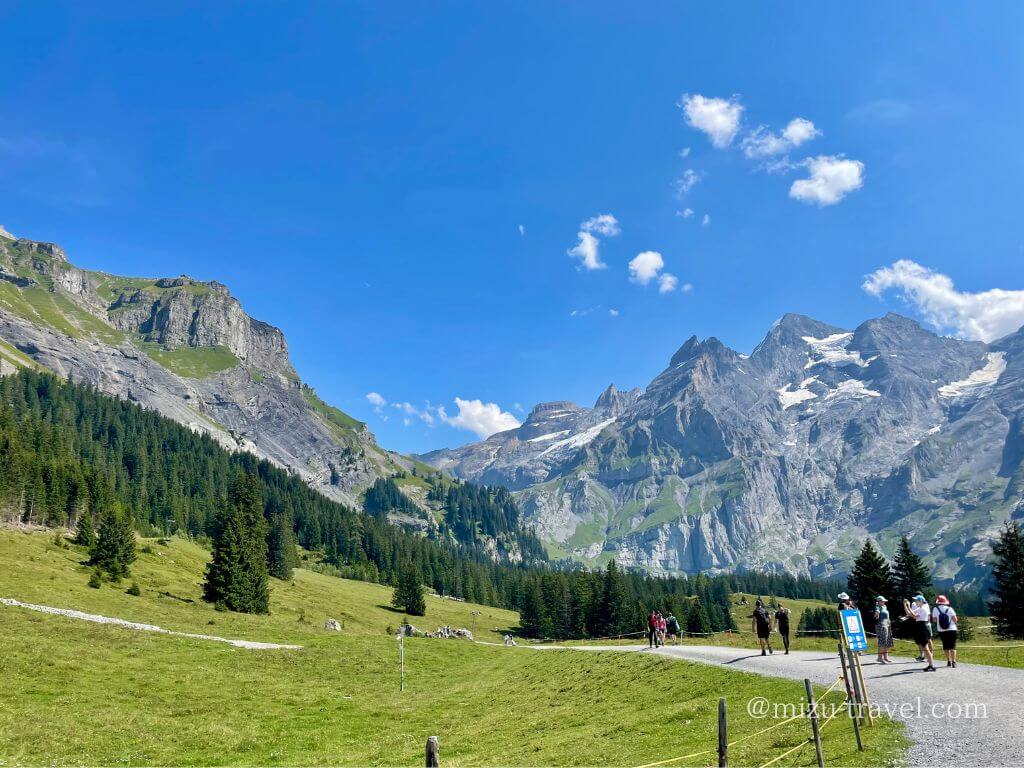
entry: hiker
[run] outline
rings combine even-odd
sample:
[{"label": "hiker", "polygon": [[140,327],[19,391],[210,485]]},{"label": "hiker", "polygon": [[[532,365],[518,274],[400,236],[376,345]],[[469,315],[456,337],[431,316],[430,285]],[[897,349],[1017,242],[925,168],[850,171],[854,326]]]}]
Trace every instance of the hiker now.
[{"label": "hiker", "polygon": [[658,644],[658,634],[659,626],[658,615],[656,611],[652,611],[648,621],[649,648],[655,648]]},{"label": "hiker", "polygon": [[775,613],[775,629],[781,636],[785,651],[784,655],[789,655],[790,643],[789,635],[790,629],[790,610],[779,602],[777,611]]},{"label": "hiker", "polygon": [[517,645],[512,634],[506,634],[504,638],[504,642],[505,646],[515,646]]},{"label": "hiker", "polygon": [[772,621],[771,616],[760,599],[755,602],[755,610],[751,616],[752,620],[752,629],[758,638],[762,657],[773,652],[770,643],[770,636]]},{"label": "hiker", "polygon": [[838,608],[840,612],[844,610],[855,610],[856,606],[850,597],[846,592],[842,592],[837,596],[839,601]]},{"label": "hiker", "polygon": [[938,595],[935,600],[936,604],[932,612],[932,618],[935,622],[947,660],[947,667],[955,668],[957,664],[957,652],[956,648],[958,635],[957,616],[955,611],[951,606],[947,597],[943,595]]},{"label": "hiker", "polygon": [[658,615],[659,623],[659,637],[661,645],[665,645],[666,638],[667,632],[667,621],[659,611]]},{"label": "hiker", "polygon": [[875,624],[875,632],[877,640],[877,662],[884,664],[894,663],[889,657],[889,653],[894,644],[890,615],[887,605],[887,599],[880,595],[876,597],[874,614]]},{"label": "hiker", "polygon": [[912,598],[913,604],[904,598],[904,608],[905,614],[901,620],[914,620],[914,641],[918,645],[920,652],[918,660],[927,660],[927,665],[923,671],[928,672],[936,671],[933,662],[933,657],[931,647],[931,628],[930,623],[931,617],[928,602],[921,593]]},{"label": "hiker", "polygon": [[674,639],[674,644],[678,644],[681,633],[681,629],[677,618],[670,611],[670,613],[666,620],[666,624],[668,635],[668,637]]}]

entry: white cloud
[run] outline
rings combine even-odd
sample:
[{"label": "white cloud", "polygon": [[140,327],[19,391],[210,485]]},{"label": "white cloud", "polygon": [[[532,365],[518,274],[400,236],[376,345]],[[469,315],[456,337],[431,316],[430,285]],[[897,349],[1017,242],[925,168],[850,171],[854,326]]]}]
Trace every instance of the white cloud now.
[{"label": "white cloud", "polygon": [[403,425],[407,427],[411,425],[412,424],[412,420],[410,418],[406,417],[404,418],[403,419]]},{"label": "white cloud", "polygon": [[898,260],[890,266],[877,270],[866,277],[862,286],[869,294],[880,297],[889,289],[899,290],[902,299],[916,308],[926,321],[940,330],[952,332],[961,337],[989,342],[1016,331],[1024,325],[1024,290],[992,289],[975,293],[957,291],[951,278],[909,260]]},{"label": "white cloud", "polygon": [[577,234],[578,243],[567,251],[568,255],[580,261],[580,267],[588,271],[603,269],[608,266],[601,260],[599,251],[600,241],[596,235],[601,235],[607,237],[614,237],[621,232],[618,221],[612,214],[599,214],[588,219],[581,223],[580,230]]},{"label": "white cloud", "polygon": [[678,285],[678,278],[670,273],[663,273],[659,278],[659,293],[668,293],[674,291]]},{"label": "white cloud", "polygon": [[679,154],[681,158],[685,158],[689,157],[691,151],[691,147],[687,147],[682,150],[681,150]]},{"label": "white cloud", "polygon": [[628,266],[631,281],[642,285],[646,285],[657,277],[664,267],[664,259],[660,253],[652,251],[646,251],[640,253],[630,261]]},{"label": "white cloud", "polygon": [[743,151],[747,158],[758,159],[785,153],[822,134],[811,121],[804,118],[794,118],[787,125],[780,134],[773,133],[767,126],[762,125],[746,135],[742,142]]},{"label": "white cloud", "polygon": [[608,214],[599,214],[583,222],[580,226],[582,230],[586,232],[599,234],[608,237],[615,236],[621,233],[618,221],[615,216]]},{"label": "white cloud", "polygon": [[700,182],[702,175],[691,169],[687,169],[675,182],[678,195],[682,195],[690,192],[696,184]]},{"label": "white cloud", "polygon": [[579,239],[577,245],[567,251],[568,255],[579,260],[582,268],[588,271],[603,269],[608,266],[601,260],[599,252],[599,240],[593,235],[588,232],[581,231],[577,233]]},{"label": "white cloud", "polygon": [[387,405],[387,401],[377,392],[374,391],[367,394],[366,397],[367,401],[376,408],[379,408]]},{"label": "white cloud", "polygon": [[621,314],[619,310],[614,308],[610,308],[608,311],[609,316],[614,317],[612,318],[617,317]]},{"label": "white cloud", "polygon": [[729,146],[739,130],[743,107],[735,96],[729,99],[711,98],[696,94],[685,94],[682,99],[681,104],[686,121],[690,126],[707,134],[713,146],[723,148]]},{"label": "white cloud", "polygon": [[860,161],[845,159],[841,155],[809,157],[804,163],[810,174],[810,178],[795,180],[790,189],[789,196],[802,202],[813,204],[823,207],[837,203],[850,192],[859,189],[863,184],[864,164]]},{"label": "white cloud", "polygon": [[710,225],[711,220],[709,214],[705,213],[702,219],[701,224],[704,228]]},{"label": "white cloud", "polygon": [[[407,415],[403,420],[407,427],[411,422],[411,417],[416,417],[428,425],[433,426],[435,422],[434,417],[431,412],[431,407],[429,402],[421,409],[408,402],[397,402],[391,403],[391,407]],[[379,408],[376,409],[379,413]]]},{"label": "white cloud", "polygon": [[693,285],[690,283],[686,283],[680,288],[681,292],[688,294],[693,291]]},{"label": "white cloud", "polygon": [[681,211],[676,211],[675,215],[683,218],[688,219],[692,217],[694,213],[693,209],[687,208]]},{"label": "white cloud", "polygon": [[449,416],[443,406],[438,408],[438,413],[442,421],[454,427],[471,431],[481,438],[486,438],[498,432],[509,430],[520,426],[520,422],[511,413],[505,412],[495,403],[483,403],[480,399],[470,400],[465,400],[456,396],[455,402],[459,410],[458,414],[454,416]]},{"label": "white cloud", "polygon": [[518,226],[518,230],[521,238],[525,236],[525,229],[524,225],[520,224]]}]

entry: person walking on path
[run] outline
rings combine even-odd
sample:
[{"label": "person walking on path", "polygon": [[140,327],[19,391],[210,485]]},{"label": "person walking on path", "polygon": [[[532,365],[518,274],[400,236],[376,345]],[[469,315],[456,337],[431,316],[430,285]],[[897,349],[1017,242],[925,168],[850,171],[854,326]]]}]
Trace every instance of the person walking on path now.
[{"label": "person walking on path", "polygon": [[889,659],[889,653],[894,644],[890,615],[887,605],[887,599],[883,596],[877,596],[874,613],[877,642],[877,662],[884,664],[894,663]]},{"label": "person walking on path", "polygon": [[951,606],[947,597],[939,594],[936,598],[936,604],[932,612],[932,618],[935,622],[947,660],[947,667],[955,668],[957,664],[957,652],[956,648],[958,635],[957,616],[955,611]]},{"label": "person walking on path", "polygon": [[920,658],[927,660],[927,665],[923,671],[928,672],[936,671],[933,662],[933,657],[930,645],[931,639],[931,628],[930,624],[931,618],[928,602],[922,594],[913,596],[913,603],[904,599],[905,620],[913,618],[914,622],[914,641],[918,646],[921,654]]},{"label": "person walking on path", "polygon": [[660,643],[663,647],[665,645],[667,632],[667,622],[663,615],[659,611],[658,615],[659,627],[658,626]]},{"label": "person walking on path", "polygon": [[769,612],[764,606],[761,600],[757,600],[755,604],[755,609],[752,615],[752,629],[758,638],[762,657],[773,652],[770,643],[770,635],[772,623],[772,619]]},{"label": "person walking on path", "polygon": [[790,610],[780,603],[775,614],[775,629],[780,634],[785,650],[784,654],[788,656],[790,647],[790,640],[789,636],[790,628]]},{"label": "person walking on path", "polygon": [[681,629],[677,618],[670,611],[670,613],[666,620],[668,637],[674,639],[674,644],[678,645],[681,633]]},{"label": "person walking on path", "polygon": [[648,625],[649,647],[654,648],[659,646],[658,639],[658,630],[659,628],[658,615],[656,611],[653,610],[648,620]]}]

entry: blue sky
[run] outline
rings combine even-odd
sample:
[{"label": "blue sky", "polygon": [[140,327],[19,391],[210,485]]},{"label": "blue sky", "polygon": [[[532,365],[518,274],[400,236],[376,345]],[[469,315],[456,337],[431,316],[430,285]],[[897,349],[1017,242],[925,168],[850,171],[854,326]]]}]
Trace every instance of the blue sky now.
[{"label": "blue sky", "polygon": [[[847,327],[894,308],[963,335],[990,336],[1023,317],[1024,257],[1021,127],[1024,123],[1024,7],[1020,3],[871,5],[648,3],[640,10],[613,3],[475,3],[177,4],[169,11],[38,1],[0,5],[5,44],[0,51],[0,223],[18,235],[60,242],[78,265],[126,274],[191,276],[227,283],[250,313],[285,330],[297,369],[327,400],[369,423],[384,446],[410,452],[467,442],[491,425],[508,423],[539,400],[570,399],[589,405],[606,385],[644,386],[690,334],[715,337],[748,352],[778,316],[792,310]],[[877,296],[861,289],[866,276],[887,267],[873,278]],[[365,397],[372,391],[388,403],[377,408]],[[569,255],[587,234],[581,258]]]}]

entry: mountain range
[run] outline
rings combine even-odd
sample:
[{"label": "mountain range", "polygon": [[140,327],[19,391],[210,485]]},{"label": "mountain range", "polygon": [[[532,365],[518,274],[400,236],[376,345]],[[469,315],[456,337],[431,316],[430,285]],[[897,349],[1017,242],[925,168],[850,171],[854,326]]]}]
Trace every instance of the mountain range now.
[{"label": "mountain range", "polygon": [[224,284],[187,277],[137,278],[79,269],[56,244],[18,238],[0,228],[0,374],[22,366],[42,367],[151,408],[235,450],[246,450],[289,470],[330,498],[354,505],[378,478],[396,476],[423,516],[403,514],[399,524],[428,531],[437,516],[416,473],[435,469],[472,482],[507,486],[553,556],[597,566],[611,560],[658,573],[766,569],[821,577],[844,572],[868,536],[890,553],[903,534],[934,565],[938,579],[973,582],[985,575],[991,537],[1006,520],[1024,515],[1024,330],[989,344],[939,336],[907,318],[891,313],[848,330],[792,313],[781,318],[748,357],[714,339],[689,338],[647,388],[622,391],[610,385],[589,409],[563,400],[536,405],[522,426],[462,447],[410,458],[381,448],[367,426],[321,400],[293,369],[283,332],[248,315]]},{"label": "mountain range", "polygon": [[687,340],[648,387],[623,392],[610,385],[590,409],[564,401],[537,404],[521,426],[460,448],[434,451],[419,457],[436,468],[476,482],[506,485],[516,493],[525,516],[554,554],[595,565],[613,558],[626,565],[661,573],[761,569],[822,576],[845,572],[869,536],[891,554],[902,535],[934,566],[938,581],[974,582],[986,575],[992,535],[1009,519],[1024,516],[1024,330],[990,344],[938,336],[908,318],[891,313],[847,330],[793,313],[779,319],[749,357],[712,338]]}]

